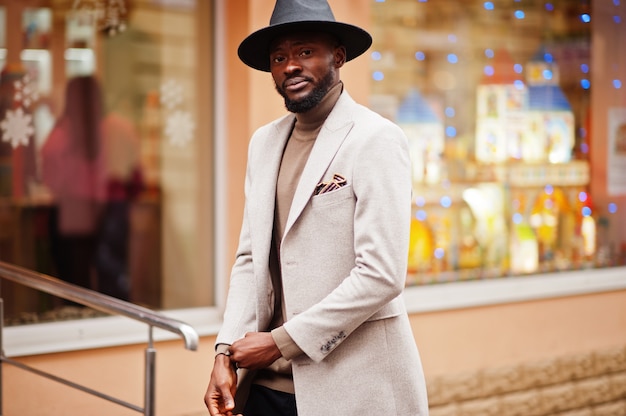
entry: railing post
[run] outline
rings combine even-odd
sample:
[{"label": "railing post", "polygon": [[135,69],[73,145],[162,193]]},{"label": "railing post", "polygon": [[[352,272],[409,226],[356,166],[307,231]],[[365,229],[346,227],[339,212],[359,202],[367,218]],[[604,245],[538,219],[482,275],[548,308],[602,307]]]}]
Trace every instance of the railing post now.
[{"label": "railing post", "polygon": [[149,336],[148,345],[145,352],[145,383],[144,390],[145,394],[144,401],[144,412],[145,416],[155,416],[155,372],[156,350],[153,346],[153,326],[149,325]]}]

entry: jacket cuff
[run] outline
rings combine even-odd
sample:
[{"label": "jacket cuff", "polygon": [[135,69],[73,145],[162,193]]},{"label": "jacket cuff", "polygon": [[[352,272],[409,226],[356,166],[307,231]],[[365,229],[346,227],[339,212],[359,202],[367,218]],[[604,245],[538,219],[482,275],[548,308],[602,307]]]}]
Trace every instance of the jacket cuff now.
[{"label": "jacket cuff", "polygon": [[293,340],[284,328],[281,326],[271,331],[272,338],[276,344],[282,355],[285,359],[290,360],[304,353]]},{"label": "jacket cuff", "polygon": [[229,355],[229,350],[228,352],[230,345],[228,344],[224,344],[220,343],[215,346],[215,355],[223,354],[228,355]]}]

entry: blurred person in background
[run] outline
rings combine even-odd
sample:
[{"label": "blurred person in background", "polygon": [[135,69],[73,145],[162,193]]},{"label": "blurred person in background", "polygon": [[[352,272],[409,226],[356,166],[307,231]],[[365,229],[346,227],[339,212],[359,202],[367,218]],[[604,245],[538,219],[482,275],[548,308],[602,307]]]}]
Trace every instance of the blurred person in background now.
[{"label": "blurred person in background", "polygon": [[52,254],[59,278],[73,284],[94,289],[96,285],[94,258],[106,194],[106,181],[102,148],[102,133],[101,124],[103,117],[101,90],[96,79],[89,76],[72,78],[67,82],[64,109],[41,149],[42,180],[52,193],[56,206],[56,212],[51,218]]},{"label": "blurred person in background", "polygon": [[102,94],[98,81],[92,76],[79,76],[69,80],[66,90],[65,109],[42,147],[42,172],[44,182],[52,192],[57,206],[57,213],[53,221],[53,253],[59,278],[71,283],[97,290],[102,293],[126,300],[130,297],[129,257],[130,205],[141,191],[143,184],[139,162],[139,140],[133,122],[115,111],[104,115]]}]

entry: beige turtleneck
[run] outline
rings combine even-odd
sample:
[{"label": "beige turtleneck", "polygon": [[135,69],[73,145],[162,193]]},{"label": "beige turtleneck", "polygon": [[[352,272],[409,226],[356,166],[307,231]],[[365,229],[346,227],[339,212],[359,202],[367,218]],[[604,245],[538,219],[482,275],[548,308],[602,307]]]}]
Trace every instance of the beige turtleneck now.
[{"label": "beige turtleneck", "polygon": [[260,371],[253,382],[280,391],[294,393],[293,383],[290,360],[303,352],[286,332],[282,325],[286,319],[283,312],[282,278],[279,265],[280,244],[283,236],[291,204],[301,175],[317,137],[326,119],[336,104],[343,89],[343,85],[340,81],[336,86],[330,89],[319,105],[305,113],[297,113],[295,124],[284,150],[277,180],[276,201],[273,242],[273,246],[270,256],[270,266],[275,295],[274,316],[271,327],[272,336],[283,356],[267,369]]}]

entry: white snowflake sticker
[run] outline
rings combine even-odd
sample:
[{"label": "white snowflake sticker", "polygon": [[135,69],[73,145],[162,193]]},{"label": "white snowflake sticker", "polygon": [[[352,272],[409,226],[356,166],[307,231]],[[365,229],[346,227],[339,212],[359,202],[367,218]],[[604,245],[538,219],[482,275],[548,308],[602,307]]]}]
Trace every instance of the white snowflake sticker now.
[{"label": "white snowflake sticker", "polygon": [[26,74],[22,79],[14,82],[15,91],[14,98],[15,101],[22,103],[25,108],[27,108],[39,99],[39,94],[35,83],[30,76],[31,75]]},{"label": "white snowflake sticker", "polygon": [[181,84],[175,80],[171,79],[163,83],[160,88],[160,101],[163,106],[169,110],[173,110],[181,104],[183,100],[183,89]]},{"label": "white snowflake sticker", "polygon": [[21,107],[14,110],[7,110],[6,113],[5,119],[0,122],[0,128],[2,131],[2,140],[5,142],[10,142],[13,148],[16,148],[20,145],[28,146],[29,139],[34,133],[34,128],[32,124],[33,119],[31,115],[25,113]]},{"label": "white snowflake sticker", "polygon": [[168,115],[166,120],[165,135],[169,138],[169,142],[173,145],[179,146],[183,146],[192,141],[194,137],[195,125],[191,115],[188,112],[177,110]]}]

